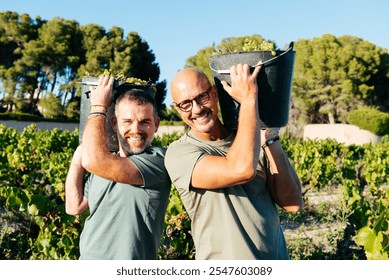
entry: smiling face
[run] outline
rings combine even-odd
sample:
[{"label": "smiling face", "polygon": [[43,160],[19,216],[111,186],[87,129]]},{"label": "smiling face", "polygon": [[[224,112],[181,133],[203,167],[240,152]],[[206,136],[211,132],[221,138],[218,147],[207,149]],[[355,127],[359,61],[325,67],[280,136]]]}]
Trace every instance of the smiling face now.
[{"label": "smiling face", "polygon": [[159,124],[159,119],[155,114],[153,105],[149,103],[139,104],[133,100],[123,99],[115,108],[115,117],[113,118],[112,125],[117,134],[119,143],[119,149],[121,156],[127,156],[142,153],[147,147],[151,145],[154,135],[158,128]]},{"label": "smiling face", "polygon": [[[176,109],[180,114],[183,121],[191,128],[193,133],[200,138],[207,139],[218,127],[219,123],[217,102],[218,102],[216,90],[210,83],[205,75],[197,70],[188,68],[183,70],[178,73],[172,82],[171,91],[175,104],[189,103],[190,100],[192,104],[192,108],[186,112],[182,111],[176,104]],[[209,93],[209,101],[201,102],[205,99],[200,98],[205,93]]]}]

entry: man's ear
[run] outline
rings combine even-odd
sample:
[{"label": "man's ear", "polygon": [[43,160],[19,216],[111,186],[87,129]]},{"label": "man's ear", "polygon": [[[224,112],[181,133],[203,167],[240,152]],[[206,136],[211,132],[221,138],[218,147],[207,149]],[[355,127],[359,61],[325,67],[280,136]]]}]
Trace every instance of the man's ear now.
[{"label": "man's ear", "polygon": [[155,120],[155,133],[156,133],[159,127],[160,123],[160,119],[158,116]]},{"label": "man's ear", "polygon": [[115,115],[112,115],[110,119],[111,126],[113,130],[117,133],[118,132],[117,123],[117,119]]},{"label": "man's ear", "polygon": [[218,103],[219,100],[218,99],[218,94],[217,90],[216,85],[212,85],[212,88],[211,92],[214,96]]}]

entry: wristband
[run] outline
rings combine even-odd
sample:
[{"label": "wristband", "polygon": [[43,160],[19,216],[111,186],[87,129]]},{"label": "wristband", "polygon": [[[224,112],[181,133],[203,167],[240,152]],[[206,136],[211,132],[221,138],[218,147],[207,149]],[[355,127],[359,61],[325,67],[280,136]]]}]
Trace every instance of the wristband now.
[{"label": "wristband", "polygon": [[91,104],[90,107],[102,107],[107,108],[107,106],[98,104]]},{"label": "wristband", "polygon": [[105,112],[107,112],[107,107],[103,105],[95,104],[97,105],[90,105],[90,110],[92,110],[92,107],[102,107]]},{"label": "wristband", "polygon": [[107,117],[106,113],[102,112],[90,112],[88,116],[88,118],[93,115],[102,116],[106,118]]},{"label": "wristband", "polygon": [[277,136],[274,136],[270,138],[267,140],[266,141],[262,146],[263,150],[264,149],[269,146],[273,144],[280,139],[279,135],[275,135]]}]

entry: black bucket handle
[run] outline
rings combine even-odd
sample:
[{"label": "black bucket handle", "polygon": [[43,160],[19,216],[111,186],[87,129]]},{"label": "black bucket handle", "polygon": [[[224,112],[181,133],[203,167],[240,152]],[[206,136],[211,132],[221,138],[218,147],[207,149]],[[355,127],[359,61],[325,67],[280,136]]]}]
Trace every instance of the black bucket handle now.
[{"label": "black bucket handle", "polygon": [[[288,49],[287,49],[283,52],[277,56],[274,57],[264,62],[260,61],[255,65],[254,66],[250,66],[251,69],[259,66],[268,64],[273,61],[284,55],[293,49],[294,45],[294,44],[293,40],[289,45]],[[213,69],[211,65],[210,66],[211,70],[216,72],[219,74],[230,74],[230,70],[219,70]]]}]

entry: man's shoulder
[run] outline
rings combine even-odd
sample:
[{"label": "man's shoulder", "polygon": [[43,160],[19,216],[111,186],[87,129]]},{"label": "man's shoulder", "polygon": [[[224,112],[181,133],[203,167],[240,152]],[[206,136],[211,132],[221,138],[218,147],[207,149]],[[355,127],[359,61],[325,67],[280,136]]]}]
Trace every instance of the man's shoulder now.
[{"label": "man's shoulder", "polygon": [[150,146],[147,150],[146,148],[146,152],[153,153],[155,153],[165,155],[167,148],[159,146]]},{"label": "man's shoulder", "polygon": [[174,141],[168,146],[167,150],[167,154],[169,154],[173,152],[174,151],[180,151],[184,150],[187,151],[193,149],[197,149],[203,144],[199,141],[196,141],[186,133],[183,135],[178,139]]},{"label": "man's shoulder", "polygon": [[138,154],[130,155],[129,158],[133,160],[146,160],[153,161],[158,159],[159,157],[162,161],[165,156],[167,148],[156,146],[148,146],[143,152]]}]

